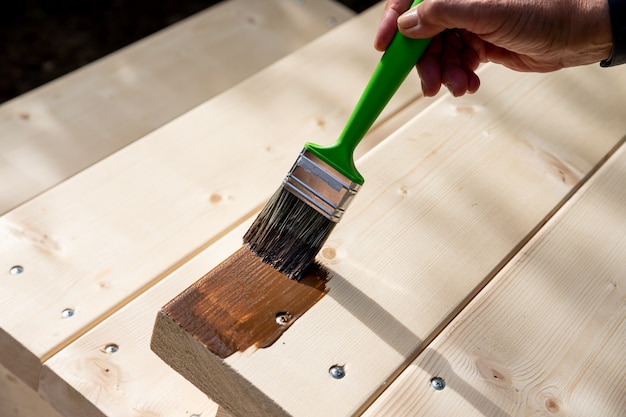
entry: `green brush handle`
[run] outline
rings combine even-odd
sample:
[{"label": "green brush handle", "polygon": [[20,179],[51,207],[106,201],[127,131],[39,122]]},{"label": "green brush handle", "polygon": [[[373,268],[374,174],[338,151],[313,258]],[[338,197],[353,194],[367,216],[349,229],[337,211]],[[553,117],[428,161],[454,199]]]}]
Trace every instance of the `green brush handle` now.
[{"label": "green brush handle", "polygon": [[[397,32],[383,55],[342,132],[336,142],[328,146],[321,146],[310,142],[305,144],[305,148],[357,184],[363,184],[364,180],[354,165],[353,154],[355,149],[414,66],[430,42],[430,39],[410,39]],[[415,0],[411,7],[414,7],[423,0]]]}]

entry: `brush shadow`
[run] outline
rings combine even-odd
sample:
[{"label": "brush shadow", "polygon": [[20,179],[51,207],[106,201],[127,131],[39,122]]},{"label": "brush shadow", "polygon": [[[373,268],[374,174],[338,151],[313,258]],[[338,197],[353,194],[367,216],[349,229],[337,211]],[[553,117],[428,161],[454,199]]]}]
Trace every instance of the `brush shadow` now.
[{"label": "brush shadow", "polygon": [[[464,398],[485,416],[494,417],[510,417],[506,412],[456,374],[446,359],[433,349],[427,347],[428,343],[417,336],[408,328],[380,305],[340,275],[327,268],[329,282],[333,280],[333,286],[328,292],[327,296],[331,297],[400,354],[407,359],[400,367],[392,372],[385,386],[389,387],[394,380],[412,363],[422,367],[430,376],[424,383],[429,384],[430,378],[437,376],[443,377],[447,384],[446,389],[452,389]],[[429,356],[429,361],[420,361],[416,359]],[[376,398],[371,398],[372,403]]]},{"label": "brush shadow", "polygon": [[330,269],[324,268],[327,272],[328,282],[332,281],[333,285],[328,291],[327,296],[332,298],[377,335],[396,351],[404,356],[408,356],[414,351],[416,346],[421,347],[424,341],[418,337],[407,327],[379,304],[348,281],[343,277]]},{"label": "brush shadow", "polygon": [[[479,410],[482,415],[490,417],[510,417],[510,414],[505,411],[469,384],[460,376],[455,373],[450,364],[444,357],[435,350],[431,348],[426,348],[420,353],[420,358],[428,358],[428,360],[420,360],[418,365],[432,377],[441,377],[445,382],[445,386],[444,391],[451,389],[461,396],[477,410]],[[429,381],[424,382],[429,384]]]}]

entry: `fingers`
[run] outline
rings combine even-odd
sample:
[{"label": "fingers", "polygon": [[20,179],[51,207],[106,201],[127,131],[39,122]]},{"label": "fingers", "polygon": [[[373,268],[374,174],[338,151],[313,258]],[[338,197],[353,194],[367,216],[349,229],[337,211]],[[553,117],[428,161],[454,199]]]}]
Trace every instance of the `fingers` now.
[{"label": "fingers", "polygon": [[442,84],[442,66],[440,61],[440,57],[443,49],[441,37],[435,37],[431,42],[416,66],[418,74],[421,80],[423,94],[427,97],[435,96],[439,91]]},{"label": "fingers", "polygon": [[403,14],[397,19],[397,26],[401,33],[408,37],[417,39],[424,38],[432,38],[447,28],[446,26],[438,23],[433,23],[428,21],[428,14],[425,19],[421,16],[424,9],[423,3],[422,3]]},{"label": "fingers", "polygon": [[374,47],[380,51],[384,51],[387,47],[398,29],[397,18],[408,10],[412,0],[388,0],[385,7],[374,41]]},{"label": "fingers", "polygon": [[473,93],[477,91],[481,83],[475,72],[480,62],[478,53],[464,43],[462,36],[452,31],[446,31],[434,38],[417,65],[418,73],[422,81],[423,94],[428,97],[436,95],[442,85],[446,86],[454,96],[460,96],[467,93]]},{"label": "fingers", "polygon": [[[385,50],[398,29],[406,36],[416,38],[434,38],[417,65],[418,73],[422,81],[422,89],[425,96],[434,96],[439,92],[441,85],[445,85],[454,96],[476,92],[481,82],[475,72],[480,62],[485,61],[485,53],[484,42],[478,37],[470,32],[445,30],[454,28],[471,27],[473,21],[471,13],[463,14],[468,4],[478,0],[425,0],[416,7],[407,11],[412,2],[411,0],[387,0],[374,43],[375,48],[381,51]],[[447,11],[451,12],[451,17],[446,15]]]},{"label": "fingers", "polygon": [[425,0],[414,8],[407,11],[398,18],[398,28],[405,36],[413,38],[432,38],[446,29],[465,29],[478,34],[488,33],[497,29],[501,21],[506,15],[506,6],[502,4],[508,2],[495,2],[488,0]]}]

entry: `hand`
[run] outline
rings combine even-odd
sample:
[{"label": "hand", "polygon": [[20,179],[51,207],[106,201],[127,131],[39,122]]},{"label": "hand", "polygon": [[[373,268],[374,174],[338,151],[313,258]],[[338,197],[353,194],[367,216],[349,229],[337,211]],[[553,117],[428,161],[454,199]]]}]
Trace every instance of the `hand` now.
[{"label": "hand", "polygon": [[431,43],[417,64],[418,73],[422,81],[422,89],[425,96],[434,96],[443,84],[456,96],[475,92],[481,83],[475,72],[481,62],[495,62],[517,71],[536,72],[551,72],[562,68],[598,62],[610,56],[612,44],[611,27],[607,0],[425,0],[409,11],[411,0],[388,0],[374,42],[376,49],[385,50],[398,28],[408,38],[432,38]]}]

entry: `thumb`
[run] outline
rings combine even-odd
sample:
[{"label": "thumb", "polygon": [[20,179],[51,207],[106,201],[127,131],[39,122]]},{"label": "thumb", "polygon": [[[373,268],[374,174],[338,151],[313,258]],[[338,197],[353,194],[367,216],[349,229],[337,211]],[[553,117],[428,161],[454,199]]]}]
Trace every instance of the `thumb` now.
[{"label": "thumb", "polygon": [[497,29],[497,22],[502,16],[498,6],[493,7],[492,2],[465,0],[424,0],[423,2],[406,12],[398,18],[398,28],[405,36],[413,38],[430,38],[447,29],[464,29],[477,34],[486,33],[491,29],[487,26],[494,25],[493,30]]}]

